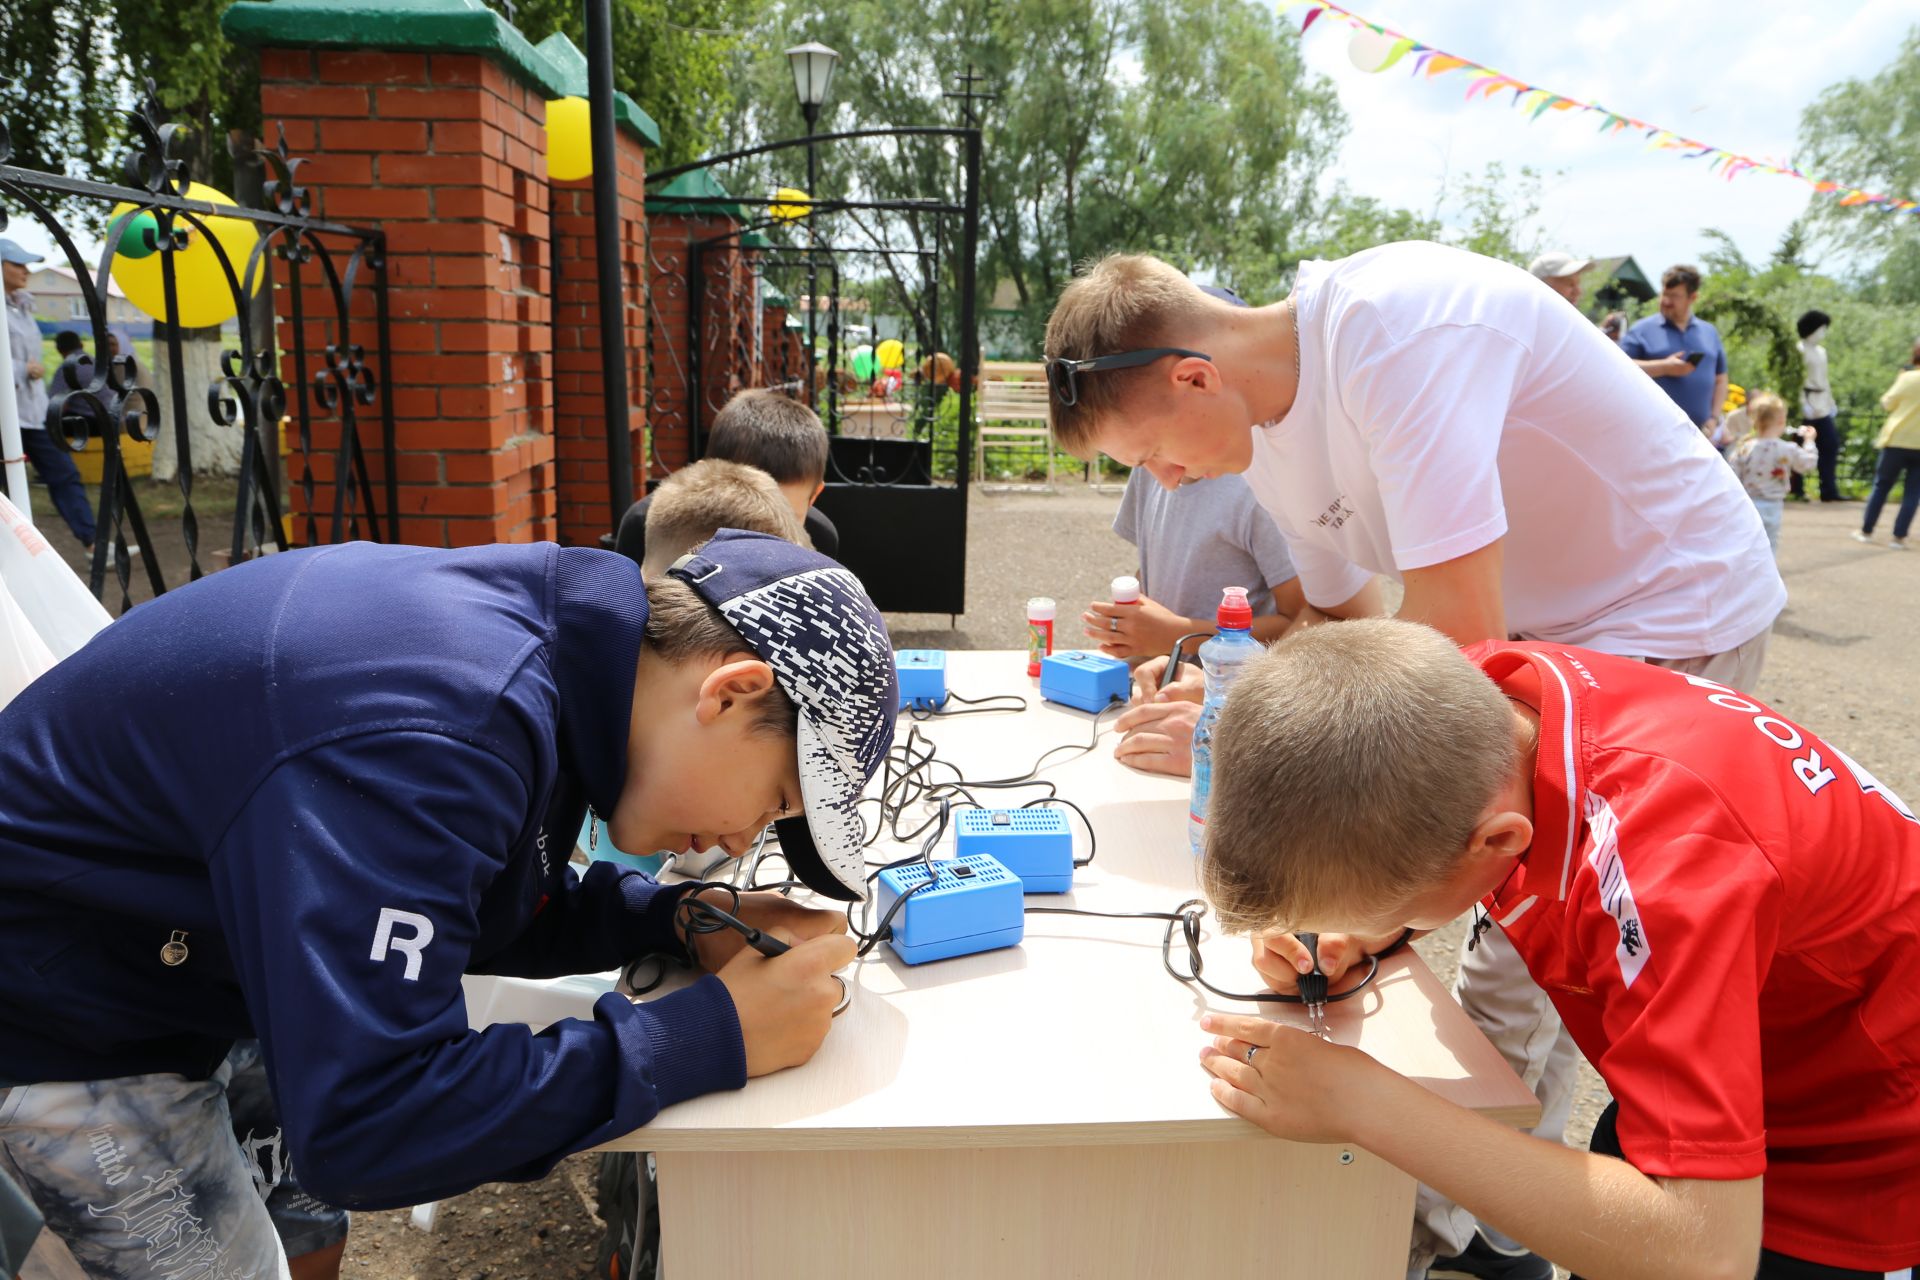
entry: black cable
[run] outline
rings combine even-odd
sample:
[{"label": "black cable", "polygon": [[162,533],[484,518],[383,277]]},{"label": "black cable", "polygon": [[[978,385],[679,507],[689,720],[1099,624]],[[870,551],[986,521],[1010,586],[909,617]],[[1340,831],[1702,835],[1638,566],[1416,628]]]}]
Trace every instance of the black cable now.
[{"label": "black cable", "polygon": [[1073,860],[1073,866],[1077,869],[1086,867],[1093,862],[1097,851],[1097,835],[1089,817],[1077,804],[1055,793],[1025,803],[1020,808],[1029,808],[1050,805],[1063,805],[1078,815],[1090,838],[1086,857]]},{"label": "black cable", "polygon": [[[1200,950],[1201,924],[1206,912],[1206,904],[1201,899],[1189,899],[1172,912],[1106,912],[1080,908],[1028,906],[1025,913],[1069,915],[1116,919],[1151,919],[1167,921],[1162,948],[1163,966],[1168,974],[1185,985],[1196,985],[1219,997],[1243,1002],[1298,1004],[1306,1003],[1300,995],[1274,992],[1245,993],[1229,991],[1213,985],[1202,976],[1203,960]],[[1337,1003],[1352,998],[1372,984],[1379,971],[1379,956],[1368,955],[1369,968],[1360,982],[1348,990],[1327,997],[1326,1003]],[[1181,930],[1188,949],[1188,969],[1184,973],[1173,963],[1173,944],[1176,927]]]},{"label": "black cable", "polygon": [[749,947],[769,958],[785,954],[791,949],[788,944],[742,921],[730,912],[706,901],[684,896],[676,906],[676,912],[685,934],[688,950],[692,952],[694,936],[710,935],[731,929],[740,933]]},{"label": "black cable", "polygon": [[932,850],[947,829],[951,811],[950,801],[942,798],[934,821],[935,829],[927,837],[916,854],[883,865],[866,876],[864,881],[870,885],[885,871],[918,863],[924,864],[927,879],[912,886],[898,896],[871,932],[862,929],[854,920],[855,909],[863,910],[871,904],[871,893],[863,901],[847,904],[848,931],[859,941],[856,957],[865,957],[881,942],[891,938],[891,923],[912,896],[935,886],[939,879],[932,860]]},{"label": "black cable", "polygon": [[[990,695],[979,699],[970,699],[949,691],[939,703],[930,708],[924,707],[917,702],[910,702],[906,709],[910,719],[923,722],[931,719],[955,717],[965,715],[1025,711],[1029,703],[1024,696],[1015,694]],[[948,703],[963,703],[962,708],[949,710]]]},{"label": "black cable", "polygon": [[[1060,744],[1041,753],[1027,770],[1009,777],[982,780],[967,778],[958,767],[937,757],[937,748],[913,725],[904,741],[896,744],[883,761],[881,792],[877,797],[864,797],[860,803],[876,803],[879,819],[867,834],[864,844],[872,845],[884,831],[900,842],[911,842],[932,824],[931,818],[910,831],[900,831],[901,817],[916,803],[929,803],[958,794],[966,794],[971,803],[979,803],[970,791],[1013,788],[1025,785],[1043,785],[1037,777],[1062,750],[1084,755],[1097,748],[1104,717],[1123,701],[1115,699],[1093,716],[1089,741]],[[937,778],[932,771],[937,768],[951,772],[952,778]]]},{"label": "black cable", "polygon": [[1163,670],[1157,689],[1163,690],[1169,687],[1178,679],[1182,665],[1189,660],[1198,661],[1198,654],[1187,655],[1184,647],[1189,640],[1210,638],[1218,633],[1214,629],[1186,633],[1177,639],[1169,652],[1167,665]]},{"label": "black cable", "polygon": [[[697,937],[732,930],[741,934],[748,946],[770,958],[784,954],[791,949],[788,944],[738,919],[742,889],[725,881],[693,883],[675,904],[672,924],[679,930],[685,958],[661,954],[642,956],[629,963],[623,976],[634,995],[650,994],[666,980],[669,962],[690,970],[698,966]],[[728,894],[728,906],[723,908],[698,896],[711,889]],[[643,984],[636,979],[642,967],[650,963],[657,965],[657,971]]]}]

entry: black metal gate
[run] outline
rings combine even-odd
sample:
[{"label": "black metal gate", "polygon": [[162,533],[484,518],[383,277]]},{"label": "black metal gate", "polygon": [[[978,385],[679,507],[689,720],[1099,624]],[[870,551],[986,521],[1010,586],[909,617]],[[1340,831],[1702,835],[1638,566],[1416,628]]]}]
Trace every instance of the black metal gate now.
[{"label": "black metal gate", "polygon": [[[673,195],[673,205],[735,218],[724,231],[683,245],[649,247],[650,432],[657,442],[684,432],[690,457],[700,458],[714,416],[735,391],[758,385],[783,390],[815,408],[832,436],[826,490],[817,505],[841,530],[840,556],[885,610],[957,614],[964,611],[967,507],[978,351],[975,316],[981,134],[977,128],[925,126],[851,131],[765,144],[648,175],[650,189],[697,170],[713,170],[791,149],[873,139],[913,140],[944,149],[962,193],[911,199],[811,199],[800,217],[777,196]],[[902,318],[899,376],[856,375],[849,326],[858,323],[850,294],[857,287],[869,301],[881,290]],[[764,317],[769,297],[803,298],[808,343],[768,342]],[[658,372],[682,350],[688,363],[675,380],[685,394],[663,396]],[[675,342],[664,303],[685,298],[684,344]],[[940,356],[948,357],[956,373],[943,377]]]},{"label": "black metal gate", "polygon": [[[201,529],[193,498],[194,476],[181,329],[155,326],[156,358],[167,361],[172,394],[165,405],[141,382],[134,351],[109,352],[109,276],[117,257],[158,255],[168,315],[180,315],[176,258],[192,244],[212,249],[235,306],[238,344],[221,350],[221,375],[206,389],[205,405],[215,424],[244,432],[234,515],[226,550],[234,563],[264,551],[357,538],[398,541],[394,419],[371,366],[390,374],[384,237],[381,232],[317,220],[282,133],[276,147],[252,152],[268,171],[261,208],[212,203],[189,196],[190,178],[170,147],[181,126],[169,122],[149,80],[143,102],[128,114],[134,143],[124,162],[125,187],[14,167],[6,124],[0,120],[0,202],[39,221],[76,279],[86,312],[85,359],[49,368],[50,420],[70,451],[101,448],[103,465],[89,587],[101,597],[109,566],[119,582],[121,611],[131,607],[133,559],[141,560],[152,595],[169,585],[123,457],[122,438],[151,443],[171,424],[175,434],[186,564],[173,581],[198,579],[205,572]],[[305,517],[293,540],[284,529],[278,429],[290,407],[300,444]],[[103,249],[89,262],[70,229],[48,204],[54,198],[131,207],[104,221]],[[332,416],[341,424],[332,470],[334,500],[328,521],[314,511],[313,425]],[[267,278],[269,258],[285,283],[294,387],[282,383],[271,304],[257,312],[251,302]],[[218,218],[249,223],[257,235],[245,261],[235,261],[207,221]],[[359,426],[377,411],[385,476],[378,488],[371,476]],[[331,305],[318,317],[306,310],[307,291],[318,281]],[[375,343],[365,343],[365,308],[355,304],[371,291]],[[319,352],[308,351],[308,332],[319,324],[332,336]],[[0,206],[0,231],[10,210]]]}]

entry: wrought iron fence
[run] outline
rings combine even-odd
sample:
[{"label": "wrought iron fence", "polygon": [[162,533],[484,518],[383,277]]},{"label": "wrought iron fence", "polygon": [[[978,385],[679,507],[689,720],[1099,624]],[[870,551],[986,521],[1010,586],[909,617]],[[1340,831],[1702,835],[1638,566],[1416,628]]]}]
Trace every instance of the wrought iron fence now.
[{"label": "wrought iron fence", "polygon": [[[123,611],[133,605],[130,536],[154,596],[169,586],[122,452],[122,439],[151,443],[173,430],[186,564],[174,581],[198,579],[206,570],[200,521],[194,506],[195,467],[181,326],[155,324],[155,345],[170,374],[167,405],[143,384],[134,351],[120,350],[101,362],[92,355],[109,351],[109,281],[118,258],[157,256],[167,317],[182,316],[181,254],[211,251],[220,270],[213,287],[229,289],[237,323],[236,344],[220,350],[220,373],[205,390],[205,407],[216,427],[244,432],[228,553],[234,563],[267,551],[359,538],[398,541],[394,411],[373,370],[391,376],[384,233],[314,218],[312,192],[298,178],[304,160],[289,153],[282,130],[276,146],[248,148],[268,172],[259,208],[209,202],[189,194],[190,177],[171,149],[183,126],[169,121],[149,80],[142,102],[128,113],[132,144],[123,164],[124,186],[15,167],[6,122],[0,119],[0,232],[13,212],[27,214],[42,224],[79,286],[90,343],[50,374],[48,424],[70,451],[101,448],[102,468],[89,587],[101,597],[112,568]],[[303,519],[291,538],[284,524],[279,433],[284,415],[298,434]],[[315,509],[314,426],[330,418],[340,425],[332,455],[330,519]],[[91,261],[53,204],[68,210],[97,203],[106,206],[101,252]],[[245,223],[255,236],[242,262],[209,226],[216,219]],[[384,475],[376,488],[360,428],[377,413]],[[271,306],[258,316],[250,302],[264,285],[275,305],[284,304],[288,344],[281,349]],[[363,299],[370,293],[374,343],[366,344]],[[270,261],[284,286],[276,295],[268,279]],[[308,311],[314,289],[325,302],[318,315]],[[308,348],[316,330],[328,338],[317,352]],[[280,374],[291,365],[291,386]]]},{"label": "wrought iron fence", "polygon": [[[796,154],[817,147],[863,146],[922,149],[930,184],[928,194],[911,198],[825,197],[812,191],[797,218],[782,195],[672,194],[666,207],[694,224],[665,244],[650,231],[648,282],[650,465],[664,472],[659,446],[668,437],[685,441],[688,457],[702,457],[713,420],[735,391],[752,386],[776,386],[815,409],[833,436],[820,508],[841,530],[840,557],[884,610],[957,614],[964,611],[967,516],[978,348],[975,307],[982,135],[976,125],[863,128],[770,142],[648,174],[646,183],[657,193],[675,178],[702,170],[729,171],[747,162],[792,163]],[[858,286],[869,300],[877,284],[904,318],[892,377],[880,377],[848,348],[848,289]],[[801,297],[808,335],[796,346],[782,336],[769,357],[765,302],[769,287],[788,298]],[[772,190],[768,172],[723,184],[738,190]]]}]

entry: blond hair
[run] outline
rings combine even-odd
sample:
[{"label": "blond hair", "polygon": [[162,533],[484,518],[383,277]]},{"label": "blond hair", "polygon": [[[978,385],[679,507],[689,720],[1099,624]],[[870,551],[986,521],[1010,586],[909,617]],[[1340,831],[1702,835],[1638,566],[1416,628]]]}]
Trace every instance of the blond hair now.
[{"label": "blond hair", "polygon": [[[662,658],[675,666],[702,659],[719,659],[738,654],[759,656],[722,614],[681,579],[663,576],[644,581],[649,611],[644,636],[646,644]],[[774,736],[797,736],[797,707],[776,682],[756,707],[752,727],[756,732]]]},{"label": "blond hair", "polygon": [[685,466],[666,479],[652,495],[646,517],[643,577],[651,579],[662,575],[676,560],[709,540],[719,529],[728,528],[771,534],[803,546],[812,545],[772,477],[754,467],[715,459],[707,459]]},{"label": "blond hair", "polygon": [[1224,927],[1235,931],[1365,921],[1387,914],[1448,877],[1489,805],[1513,775],[1518,761],[1514,714],[1502,692],[1441,633],[1423,625],[1391,619],[1362,619],[1297,630],[1243,668],[1220,715],[1213,739],[1213,778],[1201,881]]},{"label": "blond hair", "polygon": [[1766,424],[1775,421],[1784,423],[1788,412],[1786,402],[1778,395],[1771,392],[1760,392],[1750,397],[1744,406],[1748,415],[1749,429],[1742,441],[1757,438]]},{"label": "blond hair", "polygon": [[[1044,353],[1048,359],[1087,359],[1139,349],[1180,344],[1178,339],[1215,304],[1179,270],[1148,254],[1112,254],[1095,263],[1065,287],[1045,328]],[[1149,367],[1102,371],[1079,375],[1077,404],[1068,407],[1049,394],[1050,423],[1059,446],[1086,460],[1096,452],[1093,440],[1102,418],[1122,402],[1130,385],[1149,375]]]}]

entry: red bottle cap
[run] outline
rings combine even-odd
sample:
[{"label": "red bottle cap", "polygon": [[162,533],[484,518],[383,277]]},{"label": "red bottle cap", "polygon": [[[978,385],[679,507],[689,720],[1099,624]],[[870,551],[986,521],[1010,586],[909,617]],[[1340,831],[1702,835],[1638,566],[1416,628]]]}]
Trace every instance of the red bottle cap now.
[{"label": "red bottle cap", "polygon": [[1253,616],[1246,589],[1239,587],[1228,587],[1223,589],[1223,598],[1216,615],[1217,626],[1222,629],[1248,630],[1251,626]]}]

